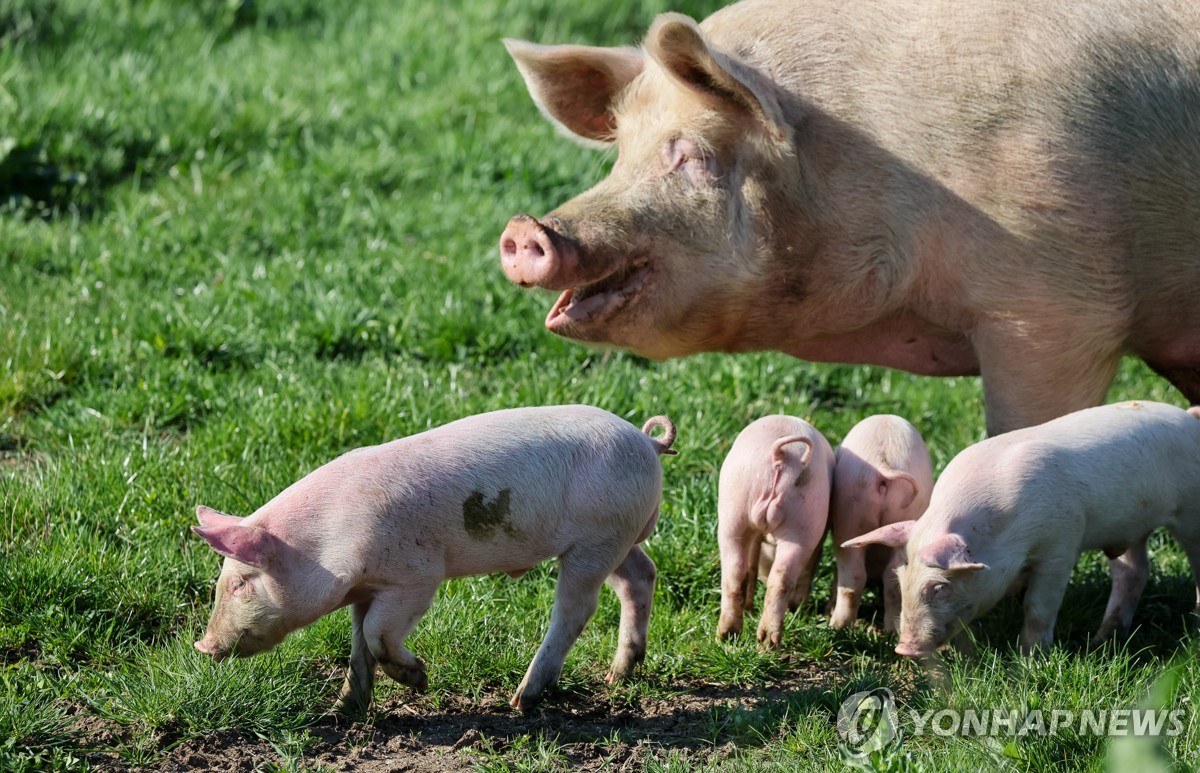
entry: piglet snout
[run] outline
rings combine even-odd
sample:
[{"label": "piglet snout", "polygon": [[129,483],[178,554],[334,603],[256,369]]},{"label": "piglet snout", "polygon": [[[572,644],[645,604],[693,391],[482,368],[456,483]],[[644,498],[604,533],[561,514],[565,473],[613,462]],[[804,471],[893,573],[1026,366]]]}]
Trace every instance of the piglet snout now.
[{"label": "piglet snout", "polygon": [[198,651],[204,654],[209,655],[216,661],[223,660],[227,653],[222,652],[214,643],[208,635],[201,640],[195,642],[193,646]]}]

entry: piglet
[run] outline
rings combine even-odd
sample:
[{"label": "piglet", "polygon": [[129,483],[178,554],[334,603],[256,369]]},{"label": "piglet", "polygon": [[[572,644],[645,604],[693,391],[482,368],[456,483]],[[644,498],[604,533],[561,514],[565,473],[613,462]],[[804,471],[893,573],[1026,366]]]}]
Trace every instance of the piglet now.
[{"label": "piglet", "polygon": [[[198,507],[199,526],[192,529],[225,558],[206,635],[194,647],[218,660],[230,654],[246,656],[272,649],[289,633],[350,604],[353,631],[349,670],[338,707],[354,710],[369,706],[377,662],[391,678],[421,690],[427,686],[426,667],[404,644],[444,579],[498,571],[517,577],[545,559],[558,557],[560,570],[549,631],[510,703],[523,710],[532,707],[559,677],[566,655],[596,610],[600,586],[607,581],[621,600],[618,646],[607,681],[627,677],[644,657],[656,568],[638,544],[649,536],[658,518],[662,476],[658,455],[674,453],[675,426],[665,417],[652,417],[641,430],[608,412],[586,405],[510,409],[468,417],[417,435],[349,452],[312,472],[245,519]],[[648,436],[655,426],[664,430],[659,439]]]},{"label": "piglet", "polygon": [[898,630],[901,599],[895,571],[904,561],[904,550],[885,546],[843,547],[843,543],[885,525],[917,519],[926,510],[933,486],[933,476],[929,453],[920,434],[912,424],[899,416],[884,414],[867,417],[853,427],[835,452],[836,463],[830,517],[837,566],[836,599],[831,618],[832,628],[845,628],[856,620],[862,592],[868,579],[882,580],[884,591],[884,629],[890,631]]},{"label": "piglet", "polygon": [[918,520],[889,524],[845,544],[852,547],[877,543],[906,547],[907,564],[898,571],[903,600],[900,640],[895,652],[912,658],[928,655],[960,632],[964,625],[984,614],[1023,576],[1026,582],[1024,625],[1019,643],[1024,653],[1051,645],[1057,613],[1077,559],[1083,550],[1103,550],[1110,560],[1113,590],[1093,644],[1131,626],[1133,613],[1148,576],[1147,537],[1155,528],[1164,527],[1179,541],[1190,562],[1195,579],[1200,577],[1200,407],[1186,411],[1160,403],[1134,401],[1082,410],[1040,425],[993,437],[965,449],[951,461],[936,484],[927,513]]},{"label": "piglet", "polygon": [[722,465],[719,478],[718,537],[722,574],[722,602],[717,634],[721,640],[742,630],[744,609],[752,603],[763,541],[768,540],[774,545],[774,558],[766,580],[767,590],[757,634],[759,645],[768,649],[779,647],[785,613],[807,600],[828,522],[829,500],[834,471],[834,451],[820,432],[805,420],[777,414],[756,420],[739,434]]}]

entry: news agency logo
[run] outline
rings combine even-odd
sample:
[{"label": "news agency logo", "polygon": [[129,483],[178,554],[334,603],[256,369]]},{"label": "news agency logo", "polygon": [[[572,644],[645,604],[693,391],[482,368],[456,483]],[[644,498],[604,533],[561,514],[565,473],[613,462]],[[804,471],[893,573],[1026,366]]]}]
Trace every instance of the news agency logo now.
[{"label": "news agency logo", "polygon": [[969,737],[1018,737],[1055,735],[1073,733],[1083,736],[1133,737],[1175,737],[1185,732],[1186,714],[1185,709],[1095,709],[1070,710],[1033,708],[1025,711],[1003,708],[934,709],[897,711],[893,694],[886,687],[854,693],[842,702],[837,717],[837,730],[842,740],[843,753],[852,758],[862,759],[902,739],[902,729],[915,736],[927,735]]},{"label": "news agency logo", "polygon": [[845,699],[840,706],[837,718],[837,730],[843,742],[844,753],[851,758],[863,759],[889,745],[899,734],[898,714],[892,692],[886,688],[877,688],[872,690],[858,692]]}]

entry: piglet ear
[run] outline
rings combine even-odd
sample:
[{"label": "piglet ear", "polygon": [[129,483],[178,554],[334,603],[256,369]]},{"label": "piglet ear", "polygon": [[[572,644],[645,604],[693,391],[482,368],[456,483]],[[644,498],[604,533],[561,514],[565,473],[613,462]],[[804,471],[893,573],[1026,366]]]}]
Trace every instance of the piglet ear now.
[{"label": "piglet ear", "polygon": [[238,525],[243,520],[241,517],[225,514],[203,505],[198,505],[196,509],[197,518],[202,527],[208,527]]},{"label": "piglet ear", "polygon": [[202,525],[192,527],[193,532],[204,539],[218,554],[258,568],[266,568],[275,554],[276,548],[274,538],[270,533],[259,527],[243,525],[241,518],[225,515],[201,506],[197,512]]},{"label": "piglet ear", "polygon": [[856,538],[847,541],[842,544],[842,548],[856,548],[874,544],[880,544],[892,547],[902,547],[906,545],[916,521],[902,521],[883,526]]},{"label": "piglet ear", "polygon": [[952,533],[942,535],[922,548],[915,559],[928,566],[949,571],[971,571],[988,568],[985,564],[975,562],[970,550],[960,535]]}]

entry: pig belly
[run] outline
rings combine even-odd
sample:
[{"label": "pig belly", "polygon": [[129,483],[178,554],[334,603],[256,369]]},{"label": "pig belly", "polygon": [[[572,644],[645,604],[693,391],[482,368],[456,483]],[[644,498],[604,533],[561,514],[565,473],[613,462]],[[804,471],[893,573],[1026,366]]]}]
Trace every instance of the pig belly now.
[{"label": "pig belly", "polygon": [[967,376],[980,374],[978,358],[966,335],[935,327],[914,317],[900,316],[873,323],[854,331],[823,335],[800,341],[790,341],[780,349],[792,356],[809,361],[880,365],[927,376]]},{"label": "pig belly", "polygon": [[576,548],[585,548],[612,560],[628,552],[654,516],[655,504],[650,501],[612,510],[584,510],[557,503],[526,510],[514,507],[506,517],[487,518],[488,511],[473,513],[468,506],[461,524],[454,524],[440,541],[444,550],[444,570],[447,577],[459,577],[500,572],[519,575],[541,562],[558,557]]}]

